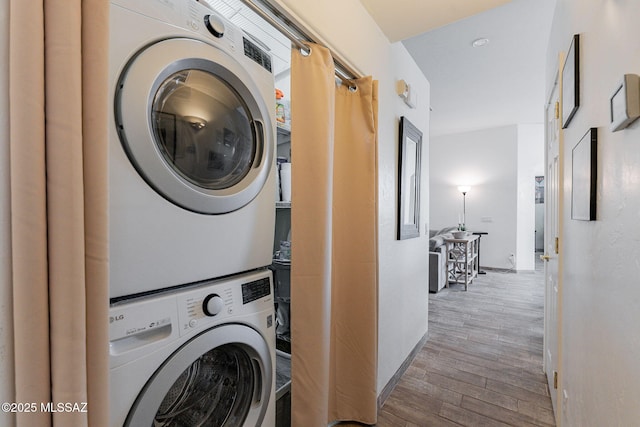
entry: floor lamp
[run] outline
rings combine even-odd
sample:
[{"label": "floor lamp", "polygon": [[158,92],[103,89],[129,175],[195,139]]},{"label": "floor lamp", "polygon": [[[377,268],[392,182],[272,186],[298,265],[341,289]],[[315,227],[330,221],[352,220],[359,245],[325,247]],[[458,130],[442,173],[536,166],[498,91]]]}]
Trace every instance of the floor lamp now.
[{"label": "floor lamp", "polygon": [[464,230],[466,230],[466,195],[469,191],[471,187],[467,185],[462,185],[457,187],[459,192],[461,192],[463,196],[463,210],[462,223],[461,223]]}]

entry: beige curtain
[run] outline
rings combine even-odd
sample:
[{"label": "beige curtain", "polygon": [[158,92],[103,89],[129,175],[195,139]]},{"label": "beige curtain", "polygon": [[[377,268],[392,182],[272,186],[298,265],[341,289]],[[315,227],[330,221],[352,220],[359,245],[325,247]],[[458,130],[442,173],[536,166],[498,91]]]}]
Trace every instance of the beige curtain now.
[{"label": "beige curtain", "polygon": [[[108,2],[104,0],[46,0],[34,1],[10,0],[10,120],[12,255],[16,402],[35,402],[38,406],[36,413],[18,413],[16,419],[17,426],[106,426],[108,421],[108,306],[106,161],[107,157],[107,84]],[[87,403],[88,412],[48,412],[40,410],[40,403]]]},{"label": "beige curtain", "polygon": [[357,89],[353,92],[344,86],[336,85],[333,60],[329,51],[315,44],[308,58],[294,50],[292,57],[292,267],[291,275],[292,287],[291,321],[292,329],[292,426],[324,426],[333,421],[356,421],[374,425],[377,414],[377,174],[376,170],[377,146],[377,83],[369,77],[355,81]]}]

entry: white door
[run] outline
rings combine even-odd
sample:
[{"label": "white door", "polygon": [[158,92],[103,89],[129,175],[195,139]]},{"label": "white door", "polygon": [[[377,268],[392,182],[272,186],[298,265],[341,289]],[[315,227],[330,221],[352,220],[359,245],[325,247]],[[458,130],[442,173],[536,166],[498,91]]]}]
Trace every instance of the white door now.
[{"label": "white door", "polygon": [[554,411],[557,415],[558,355],[559,351],[560,317],[559,309],[560,293],[558,277],[559,240],[560,230],[560,184],[561,180],[560,137],[560,110],[558,84],[557,79],[546,109],[546,144],[545,148],[546,170],[545,230],[544,234],[545,238],[544,253],[542,257],[545,261],[545,320],[544,343],[544,364]]}]

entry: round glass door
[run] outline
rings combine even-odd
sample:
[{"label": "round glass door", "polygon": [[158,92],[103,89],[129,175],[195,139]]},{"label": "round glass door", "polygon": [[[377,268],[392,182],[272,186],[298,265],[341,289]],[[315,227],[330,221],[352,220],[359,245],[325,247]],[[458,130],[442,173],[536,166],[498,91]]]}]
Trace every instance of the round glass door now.
[{"label": "round glass door", "polygon": [[192,363],[173,384],[162,401],[153,421],[153,427],[194,426],[220,427],[225,426],[242,426],[250,407],[255,385],[252,363],[246,352],[234,345],[230,344],[209,351]]},{"label": "round glass door", "polygon": [[185,209],[204,214],[224,214],[241,208],[252,201],[263,189],[272,170],[275,150],[275,132],[273,104],[273,76],[267,71],[265,76],[252,76],[238,61],[223,50],[197,40],[179,38],[164,40],[149,46],[137,54],[124,68],[116,87],[115,106],[116,129],[125,152],[138,173],[156,192],[169,201]]},{"label": "round glass door", "polygon": [[225,324],[208,330],[193,338],[169,356],[150,378],[141,391],[128,414],[124,427],[240,427],[247,425],[261,425],[265,418],[273,387],[273,359],[267,343],[257,331],[249,327],[236,324]]},{"label": "round glass door", "polygon": [[213,74],[200,70],[182,70],[171,75],[162,82],[152,102],[152,124],[155,142],[168,165],[184,179],[205,189],[222,190],[237,184],[248,174],[255,156],[257,142],[251,128],[252,116],[245,103],[227,83]]}]

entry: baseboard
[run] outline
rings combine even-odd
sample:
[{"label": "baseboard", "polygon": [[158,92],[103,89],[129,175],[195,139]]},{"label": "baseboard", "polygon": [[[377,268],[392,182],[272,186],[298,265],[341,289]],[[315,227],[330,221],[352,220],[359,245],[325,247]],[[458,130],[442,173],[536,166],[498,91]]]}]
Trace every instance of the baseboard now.
[{"label": "baseboard", "polygon": [[500,273],[516,273],[517,271],[513,268],[506,268],[490,267],[486,267],[485,266],[481,267],[481,269],[482,270],[492,271]]},{"label": "baseboard", "polygon": [[525,269],[519,270],[512,268],[508,268],[488,267],[481,267],[481,270],[491,271],[499,273],[523,273],[525,274],[530,273],[534,273],[537,271],[533,270]]},{"label": "baseboard", "polygon": [[397,384],[405,372],[411,364],[413,360],[417,354],[422,348],[428,340],[428,331],[416,345],[414,348],[388,382],[383,389],[379,395],[377,401],[378,411],[382,407],[386,400],[390,395]]}]

